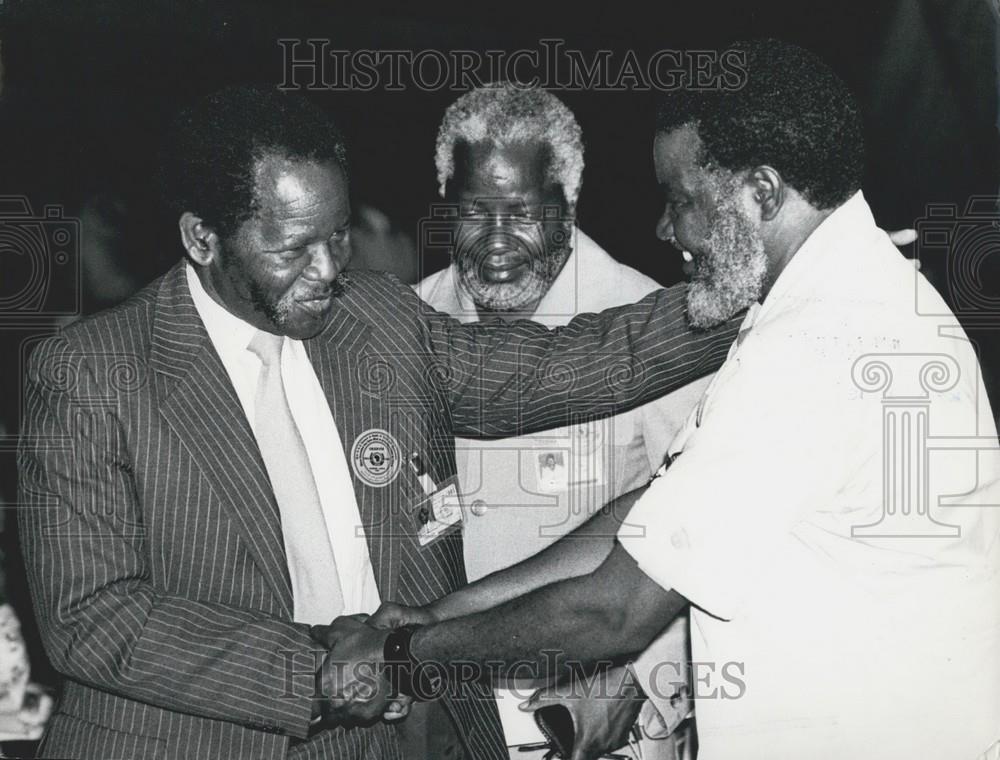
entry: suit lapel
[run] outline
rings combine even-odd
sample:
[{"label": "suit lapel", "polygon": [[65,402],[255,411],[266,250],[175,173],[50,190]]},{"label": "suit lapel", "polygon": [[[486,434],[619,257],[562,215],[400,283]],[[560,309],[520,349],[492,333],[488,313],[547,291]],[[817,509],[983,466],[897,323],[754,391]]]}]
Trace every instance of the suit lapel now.
[{"label": "suit lapel", "polygon": [[161,393],[160,413],[186,447],[222,502],[253,558],[288,616],[292,616],[292,596],[277,504],[253,434],[228,375],[207,334],[188,291],[184,266],[180,265],[169,272],[161,285],[152,336],[151,361]]},{"label": "suit lapel", "polygon": [[336,308],[325,331],[305,344],[312,364],[328,401],[351,471],[352,482],[375,576],[382,599],[394,598],[398,574],[400,554],[396,523],[398,510],[392,508],[393,499],[398,495],[398,488],[393,485],[380,488],[370,486],[359,479],[355,468],[350,463],[350,452],[355,441],[367,430],[384,426],[385,401],[379,395],[366,392],[367,385],[378,370],[378,355],[373,352],[368,342],[370,326],[350,314],[342,306]]}]

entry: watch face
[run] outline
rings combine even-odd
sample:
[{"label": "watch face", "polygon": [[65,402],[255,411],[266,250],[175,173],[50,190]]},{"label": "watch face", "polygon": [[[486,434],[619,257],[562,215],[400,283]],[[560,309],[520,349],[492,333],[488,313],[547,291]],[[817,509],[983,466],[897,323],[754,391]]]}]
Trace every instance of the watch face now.
[{"label": "watch face", "polygon": [[417,662],[410,652],[409,643],[413,630],[395,629],[387,638],[384,651],[384,671],[393,693],[412,697],[418,701],[428,701],[436,699],[443,693],[445,684],[444,674],[430,664]]}]

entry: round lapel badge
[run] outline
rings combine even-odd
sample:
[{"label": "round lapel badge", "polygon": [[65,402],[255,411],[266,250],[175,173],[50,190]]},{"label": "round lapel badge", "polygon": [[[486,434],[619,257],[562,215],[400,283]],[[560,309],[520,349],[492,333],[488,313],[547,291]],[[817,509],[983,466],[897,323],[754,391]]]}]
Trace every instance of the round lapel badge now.
[{"label": "round lapel badge", "polygon": [[353,444],[350,455],[351,465],[356,476],[367,485],[373,487],[383,487],[391,483],[400,472],[402,460],[401,449],[395,438],[384,429],[370,429],[358,436]]}]

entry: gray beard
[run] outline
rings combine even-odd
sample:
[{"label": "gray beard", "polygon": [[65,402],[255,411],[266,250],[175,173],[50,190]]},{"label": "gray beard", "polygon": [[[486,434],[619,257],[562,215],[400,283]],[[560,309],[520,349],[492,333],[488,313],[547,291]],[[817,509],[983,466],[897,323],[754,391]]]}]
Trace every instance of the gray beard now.
[{"label": "gray beard", "polygon": [[547,292],[565,264],[571,252],[571,247],[567,245],[556,248],[547,248],[545,256],[532,256],[529,270],[517,281],[512,283],[491,283],[483,282],[477,273],[475,262],[465,258],[455,261],[458,284],[462,291],[468,294],[479,309],[494,312],[515,312],[524,311],[535,304]]},{"label": "gray beard", "polygon": [[763,241],[758,227],[739,204],[735,191],[723,191],[711,232],[706,242],[707,252],[695,257],[696,270],[687,292],[687,314],[690,325],[699,328],[710,328],[725,322],[761,298],[767,267]]}]

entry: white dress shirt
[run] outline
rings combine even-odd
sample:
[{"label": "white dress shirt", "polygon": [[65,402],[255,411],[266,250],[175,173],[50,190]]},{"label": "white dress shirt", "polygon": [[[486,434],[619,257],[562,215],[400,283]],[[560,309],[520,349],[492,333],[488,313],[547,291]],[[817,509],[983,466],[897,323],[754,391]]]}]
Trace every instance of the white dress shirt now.
[{"label": "white dress shirt", "polygon": [[[823,221],[795,254],[760,307],[751,309],[727,361],[671,448],[681,453],[637,503],[627,519],[646,528],[644,538],[622,533],[619,540],[648,576],[691,601],[693,657],[704,666],[694,673],[701,760],[772,758],[977,758],[1000,734],[1000,463],[995,426],[973,349],[955,321],[916,313],[916,294],[939,314],[949,313],[937,293],[877,228],[860,192]],[[927,512],[902,512],[927,499]],[[906,518],[891,524],[887,504]]]},{"label": "white dress shirt", "polygon": [[[342,442],[325,395],[301,341],[286,337],[281,360],[282,377],[290,410],[301,435],[313,474],[341,582],[345,605],[343,614],[372,613],[381,604],[364,532],[356,530],[362,523]],[[262,362],[247,348],[257,329],[226,310],[205,291],[192,265],[186,267],[188,285],[197,311],[229,376],[251,428],[255,426],[255,395]]]}]

